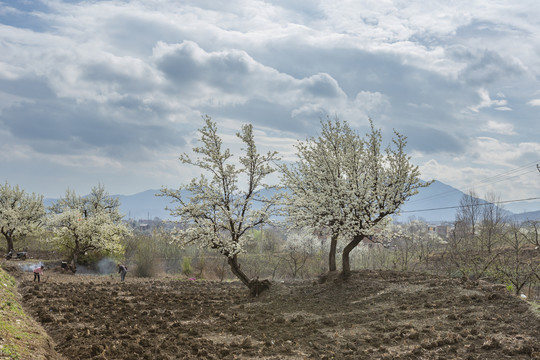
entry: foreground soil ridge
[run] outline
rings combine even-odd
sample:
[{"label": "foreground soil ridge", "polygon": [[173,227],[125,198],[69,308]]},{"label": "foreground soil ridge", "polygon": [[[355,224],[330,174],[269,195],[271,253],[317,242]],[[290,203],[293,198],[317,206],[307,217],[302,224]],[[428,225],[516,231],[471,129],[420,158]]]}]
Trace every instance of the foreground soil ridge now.
[{"label": "foreground soil ridge", "polygon": [[56,344],[55,351],[70,359],[384,359],[540,359],[540,318],[534,314],[527,302],[510,294],[502,286],[422,274],[367,270],[353,272],[348,280],[334,279],[322,284],[312,281],[304,281],[277,283],[257,298],[250,297],[242,284],[205,281],[188,281],[171,278],[145,279],[129,278],[123,283],[111,276],[78,276],[52,273],[46,283],[34,284],[26,273],[19,276],[19,291],[25,310],[41,323]]},{"label": "foreground soil ridge", "polygon": [[56,360],[64,358],[54,350],[55,344],[45,331],[42,326],[38,323],[23,310],[20,297],[17,290],[17,282],[15,278],[11,276],[0,266],[0,359],[27,360]]}]

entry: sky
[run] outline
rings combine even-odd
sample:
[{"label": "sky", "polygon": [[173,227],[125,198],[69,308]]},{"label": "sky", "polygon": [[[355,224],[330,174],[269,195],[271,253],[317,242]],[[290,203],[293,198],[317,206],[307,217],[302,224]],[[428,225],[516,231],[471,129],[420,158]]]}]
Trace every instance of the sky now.
[{"label": "sky", "polygon": [[[277,151],[285,162],[295,160],[295,143],[319,134],[321,119],[338,116],[361,134],[368,132],[370,117],[389,143],[394,129],[408,137],[407,151],[425,180],[435,179],[466,192],[472,190],[481,196],[491,193],[503,201],[540,197],[540,173],[535,166],[540,163],[540,8],[535,0],[400,1],[270,0],[103,1],[13,0],[0,2],[0,181],[49,197],[61,197],[68,188],[82,195],[101,183],[109,193],[128,195],[165,186],[176,188],[199,174],[197,169],[181,163],[177,157],[195,147],[204,114],[213,117],[225,144],[237,155],[241,148],[235,135],[246,122],[254,126],[257,148],[262,152]],[[508,203],[505,207],[511,211],[540,210],[540,201]]]}]

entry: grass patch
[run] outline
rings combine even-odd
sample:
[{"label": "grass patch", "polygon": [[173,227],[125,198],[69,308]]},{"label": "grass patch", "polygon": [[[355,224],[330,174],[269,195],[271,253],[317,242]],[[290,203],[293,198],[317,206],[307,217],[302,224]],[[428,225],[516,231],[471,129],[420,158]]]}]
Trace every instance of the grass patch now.
[{"label": "grass patch", "polygon": [[21,325],[27,319],[21,306],[17,300],[16,291],[16,280],[0,268],[0,336],[3,340],[0,346],[0,356],[10,359],[20,359],[21,356],[28,355],[25,351],[21,349],[21,341],[28,336],[23,330]]},{"label": "grass patch", "polygon": [[45,354],[49,352],[47,345],[50,349],[48,338],[45,332],[41,330],[34,320],[26,314],[18,300],[17,285],[16,280],[3,269],[0,266],[0,359],[20,360],[45,358]]},{"label": "grass patch", "polygon": [[538,318],[540,318],[540,302],[533,301],[529,302],[531,309],[534,315]]}]

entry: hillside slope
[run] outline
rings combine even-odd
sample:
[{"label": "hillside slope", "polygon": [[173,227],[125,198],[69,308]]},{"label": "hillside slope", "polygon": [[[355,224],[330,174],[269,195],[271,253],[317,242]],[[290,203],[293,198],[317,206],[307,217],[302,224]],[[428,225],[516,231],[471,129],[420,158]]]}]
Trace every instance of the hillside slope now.
[{"label": "hillside slope", "polygon": [[[0,359],[27,360],[58,360],[64,358],[54,350],[54,343],[39,324],[32,318],[27,315],[20,303],[20,297],[17,291],[16,280],[3,269],[7,264],[2,259],[2,266],[0,266]],[[39,284],[33,287],[39,289]]]}]

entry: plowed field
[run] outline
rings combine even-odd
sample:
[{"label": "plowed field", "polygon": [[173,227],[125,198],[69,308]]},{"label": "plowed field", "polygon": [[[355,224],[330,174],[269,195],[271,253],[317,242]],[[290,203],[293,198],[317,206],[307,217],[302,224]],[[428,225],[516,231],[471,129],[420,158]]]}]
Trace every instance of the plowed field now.
[{"label": "plowed field", "polygon": [[336,280],[321,284],[313,282],[290,282],[274,284],[271,290],[257,298],[250,298],[242,284],[180,280],[169,278],[144,280],[128,277],[122,284],[117,277],[71,275],[50,273],[45,283],[33,283],[28,272],[19,277],[20,290],[26,310],[39,320],[56,343],[56,350],[70,359],[368,359],[540,359],[540,319],[530,310],[526,302],[509,294],[503,287],[418,274],[376,271],[355,272],[346,282]]}]

